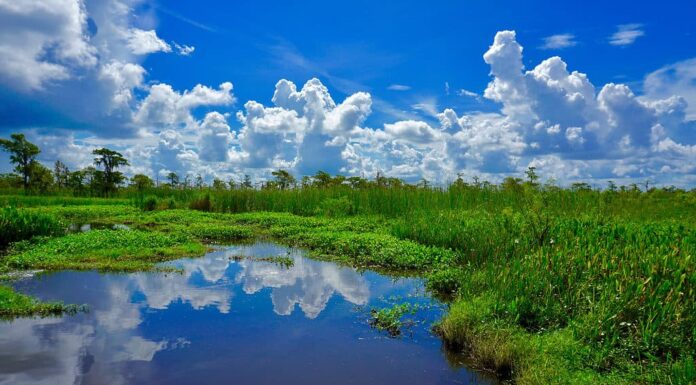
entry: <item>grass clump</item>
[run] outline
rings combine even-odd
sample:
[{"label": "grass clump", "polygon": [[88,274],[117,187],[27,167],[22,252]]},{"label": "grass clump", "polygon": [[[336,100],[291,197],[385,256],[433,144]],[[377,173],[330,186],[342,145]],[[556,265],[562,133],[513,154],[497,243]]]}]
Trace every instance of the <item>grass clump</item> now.
[{"label": "grass clump", "polygon": [[223,242],[227,242],[247,240],[252,238],[256,235],[250,228],[241,226],[226,224],[215,224],[217,223],[205,224],[194,224],[187,226],[182,226],[182,230],[191,234],[195,237],[206,241]]},{"label": "grass clump", "polygon": [[73,234],[58,238],[49,238],[30,243],[18,243],[2,263],[11,269],[38,269],[55,270],[70,269],[74,270],[131,271],[152,270],[157,263],[181,257],[202,255],[206,251],[205,247],[185,234],[168,234],[135,230],[96,230],[88,232]]},{"label": "grass clump", "polygon": [[45,317],[50,316],[59,316],[65,314],[73,314],[84,309],[81,306],[67,305],[60,303],[42,303],[31,297],[15,292],[12,288],[0,285],[0,319],[11,319],[16,317],[37,316]]},{"label": "grass clump", "polygon": [[385,331],[392,337],[397,337],[402,334],[402,329],[405,325],[403,318],[409,314],[414,314],[418,311],[418,306],[410,303],[403,303],[399,304],[396,304],[390,307],[380,309],[372,308],[370,311],[370,325],[379,330]]},{"label": "grass clump", "polygon": [[64,232],[64,225],[53,215],[46,213],[40,213],[22,209],[17,209],[12,207],[0,208],[0,249],[7,247],[10,243],[30,239],[36,236],[48,236],[60,234]]}]

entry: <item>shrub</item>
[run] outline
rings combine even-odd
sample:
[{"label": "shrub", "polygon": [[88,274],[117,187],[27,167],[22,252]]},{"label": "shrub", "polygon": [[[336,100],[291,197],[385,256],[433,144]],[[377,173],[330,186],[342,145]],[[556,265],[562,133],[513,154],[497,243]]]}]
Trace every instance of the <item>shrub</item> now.
[{"label": "shrub", "polygon": [[158,205],[158,200],[156,196],[151,195],[146,197],[145,198],[142,203],[141,209],[145,211],[153,211],[157,209]]}]

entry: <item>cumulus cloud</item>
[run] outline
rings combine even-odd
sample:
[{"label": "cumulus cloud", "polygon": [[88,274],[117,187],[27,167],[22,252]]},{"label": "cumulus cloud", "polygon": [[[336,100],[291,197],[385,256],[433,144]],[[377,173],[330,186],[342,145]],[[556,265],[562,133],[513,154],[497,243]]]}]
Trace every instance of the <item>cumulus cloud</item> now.
[{"label": "cumulus cloud", "polygon": [[[647,75],[641,95],[622,84],[594,85],[586,74],[573,69],[557,55],[525,69],[522,48],[514,31],[499,31],[482,59],[490,66],[491,79],[482,95],[462,89],[456,94],[498,104],[498,112],[459,112],[439,106],[436,98],[419,98],[410,105],[423,116],[422,120],[412,113],[407,120],[366,124],[376,102],[368,92],[355,92],[337,102],[320,79],[311,79],[300,87],[284,78],[277,83],[269,106],[251,99],[234,116],[229,113],[236,101],[230,81],[215,87],[199,84],[188,90],[177,90],[171,85],[146,79],[149,75],[141,63],[147,55],[158,52],[193,53],[194,47],[167,42],[157,34],[155,22],[134,25],[134,11],[141,0],[70,1],[62,0],[12,2],[0,0],[0,83],[14,91],[29,94],[91,127],[91,135],[70,136],[64,143],[47,134],[43,143],[52,148],[44,155],[73,161],[77,166],[90,162],[70,154],[89,149],[116,135],[123,137],[123,152],[133,160],[130,172],[150,172],[162,178],[169,172],[227,179],[242,172],[264,177],[274,168],[287,168],[302,176],[320,171],[372,176],[378,173],[414,180],[423,178],[446,183],[461,173],[495,180],[535,164],[564,181],[576,178],[640,178],[651,175],[683,181],[694,181],[694,154],[696,93],[694,59],[667,66]],[[628,45],[644,34],[640,25],[620,25],[610,42],[617,45]],[[545,48],[565,48],[575,43],[574,35],[564,34],[547,37]],[[389,90],[406,91],[410,87],[394,83]]]},{"label": "cumulus cloud", "polygon": [[683,109],[686,114],[686,118],[690,120],[696,120],[696,78],[696,58],[694,58],[665,66],[647,75],[644,81],[643,90],[647,99],[667,99],[674,96],[683,99],[677,103],[684,104],[676,110]]},{"label": "cumulus cloud", "polygon": [[86,32],[87,14],[83,3],[71,0],[25,1],[3,0],[0,3],[0,57],[0,78],[4,83],[24,91],[40,89],[48,82],[63,80],[72,76],[72,71],[78,68],[90,68],[97,64],[97,50],[89,41],[89,37]]},{"label": "cumulus cloud", "polygon": [[143,55],[158,52],[171,52],[172,50],[170,45],[158,37],[155,30],[143,30],[135,28],[129,30],[126,38],[128,46],[135,55]]},{"label": "cumulus cloud", "polygon": [[171,85],[163,83],[154,85],[150,87],[148,95],[143,99],[134,115],[134,121],[141,126],[152,127],[189,127],[195,122],[192,112],[195,108],[203,106],[215,106],[228,105],[234,103],[235,99],[232,93],[233,84],[225,82],[216,89],[198,84],[192,89],[181,93],[173,89]]},{"label": "cumulus cloud", "polygon": [[620,46],[624,46],[633,44],[636,40],[638,38],[645,35],[645,33],[642,29],[642,24],[625,24],[617,26],[617,31],[609,37],[609,42],[611,45]]},{"label": "cumulus cloud", "polygon": [[211,112],[206,115],[203,122],[200,127],[200,134],[198,146],[200,154],[200,158],[205,161],[216,162],[224,162],[228,160],[228,152],[234,136],[230,131],[230,127],[227,123],[225,116],[217,112]]}]

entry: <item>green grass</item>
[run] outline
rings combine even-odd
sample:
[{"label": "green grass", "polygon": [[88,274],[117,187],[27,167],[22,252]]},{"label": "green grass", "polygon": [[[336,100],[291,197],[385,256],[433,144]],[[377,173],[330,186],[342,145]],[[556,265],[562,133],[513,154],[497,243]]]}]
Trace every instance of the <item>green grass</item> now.
[{"label": "green grass", "polygon": [[15,244],[13,250],[1,261],[9,269],[82,270],[121,271],[140,271],[153,269],[157,263],[182,257],[202,255],[206,250],[203,245],[184,234],[168,234],[135,230],[94,230],[88,232],[73,234],[57,238],[48,238]]},{"label": "green grass", "polygon": [[40,316],[44,317],[51,316],[57,316],[65,314],[73,314],[83,309],[81,307],[73,305],[67,305],[60,303],[42,303],[33,298],[16,292],[8,287],[0,285],[0,319],[10,319],[23,316]]},{"label": "green grass", "polygon": [[65,231],[64,226],[54,215],[45,213],[40,213],[9,207],[0,209],[0,249],[7,247],[10,243],[30,239],[36,236],[46,236],[62,234]]},{"label": "green grass", "polygon": [[[226,242],[269,236],[287,244],[306,248],[315,256],[363,267],[418,274],[426,278],[427,287],[437,296],[451,302],[451,307],[437,328],[446,343],[468,354],[475,365],[519,384],[688,384],[696,381],[696,262],[696,193],[666,190],[609,192],[549,189],[512,192],[495,187],[468,187],[447,190],[402,188],[349,189],[345,187],[280,191],[237,190],[233,191],[151,190],[155,211],[144,211],[122,203],[107,206],[99,200],[68,204],[52,196],[40,205],[41,197],[21,197],[28,213],[53,216],[64,223],[127,223],[133,231],[96,231],[17,244],[3,262],[5,268],[137,270],[152,268],[156,262],[203,251],[202,241]],[[397,324],[398,312],[384,309],[374,312],[380,325]],[[185,210],[190,207],[210,212]]]}]

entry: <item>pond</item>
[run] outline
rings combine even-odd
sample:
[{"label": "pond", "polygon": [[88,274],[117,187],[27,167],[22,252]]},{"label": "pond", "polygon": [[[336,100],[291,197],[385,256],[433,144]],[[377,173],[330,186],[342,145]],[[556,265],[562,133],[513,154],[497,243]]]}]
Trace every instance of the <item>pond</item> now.
[{"label": "pond", "polygon": [[[421,280],[409,278],[392,278],[369,271],[359,272],[352,268],[307,258],[303,251],[265,242],[259,242],[252,245],[219,247],[201,258],[172,261],[183,273],[100,274],[95,272],[61,272],[34,276],[15,282],[16,289],[42,299],[89,305],[89,312],[58,318],[28,318],[0,323],[0,384],[221,384],[376,384],[489,384],[493,382],[461,366],[461,358],[444,350],[439,339],[430,332],[430,325],[442,315],[442,306],[425,295]],[[369,309],[406,301],[420,305],[411,325],[396,339],[369,326]],[[278,256],[293,263],[279,263],[269,258]]]}]

